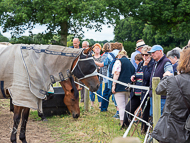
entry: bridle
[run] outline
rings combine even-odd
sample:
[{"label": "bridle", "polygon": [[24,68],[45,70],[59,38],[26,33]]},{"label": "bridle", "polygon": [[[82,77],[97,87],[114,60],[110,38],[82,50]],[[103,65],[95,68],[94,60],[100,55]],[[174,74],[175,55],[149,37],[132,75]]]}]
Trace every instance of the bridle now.
[{"label": "bridle", "polygon": [[82,53],[85,51],[83,51],[79,57],[79,58],[75,66],[71,72],[72,75],[73,73],[75,77],[76,76],[79,80],[93,76],[97,75],[97,69],[93,58],[91,54],[87,54],[89,55]]}]

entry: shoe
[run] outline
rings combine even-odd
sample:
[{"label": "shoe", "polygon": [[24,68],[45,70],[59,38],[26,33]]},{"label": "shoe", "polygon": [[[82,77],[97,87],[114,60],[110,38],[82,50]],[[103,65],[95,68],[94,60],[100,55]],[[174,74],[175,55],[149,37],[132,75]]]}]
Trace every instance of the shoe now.
[{"label": "shoe", "polygon": [[99,106],[99,109],[101,109],[101,106]]},{"label": "shoe", "polygon": [[127,125],[123,124],[120,129],[121,130],[125,129],[123,130],[125,130],[129,127]]},{"label": "shoe", "polygon": [[119,115],[116,111],[116,113],[113,117],[117,119],[119,119]]}]

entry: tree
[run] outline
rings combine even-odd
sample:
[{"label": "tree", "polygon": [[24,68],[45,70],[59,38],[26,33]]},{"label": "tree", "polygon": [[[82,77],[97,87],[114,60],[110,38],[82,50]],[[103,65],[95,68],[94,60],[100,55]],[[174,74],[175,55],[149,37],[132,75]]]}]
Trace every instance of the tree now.
[{"label": "tree", "polygon": [[190,28],[190,1],[188,0],[134,0],[111,0],[113,1],[107,0],[108,5],[109,3],[109,8],[115,9],[119,9],[120,14],[124,15],[124,17],[126,17],[130,16],[138,20],[144,21],[146,24],[151,25],[155,30],[159,30],[159,32],[164,34],[171,30],[173,31],[173,34],[177,34],[176,33],[188,31]]},{"label": "tree", "polygon": [[[8,30],[13,30],[13,36],[23,33],[26,29],[30,30],[34,28],[37,23],[41,25],[45,24],[47,26],[47,30],[45,32],[48,39],[52,38],[54,34],[61,34],[61,41],[62,45],[67,45],[67,34],[71,33],[78,36],[82,36],[83,34],[82,28],[84,27],[101,31],[102,28],[101,25],[107,22],[112,23],[113,19],[111,18],[115,10],[112,11],[106,10],[107,4],[104,0],[58,0],[34,0],[30,1],[26,0],[6,0],[2,1],[0,0],[0,9],[3,8],[0,12],[1,19],[0,20],[0,24],[3,28],[3,32],[6,32]],[[119,17],[119,15],[115,15],[114,18]],[[105,21],[105,17],[109,18]]]},{"label": "tree", "polygon": [[0,33],[0,42],[9,42],[9,39],[8,38],[4,36]]},{"label": "tree", "polygon": [[120,21],[116,26],[114,29],[114,33],[115,35],[114,40],[120,42],[124,43],[126,41],[136,42],[137,40],[142,39],[144,26],[145,25],[142,21],[136,20],[135,20],[131,17],[127,17],[127,18],[120,20]]}]

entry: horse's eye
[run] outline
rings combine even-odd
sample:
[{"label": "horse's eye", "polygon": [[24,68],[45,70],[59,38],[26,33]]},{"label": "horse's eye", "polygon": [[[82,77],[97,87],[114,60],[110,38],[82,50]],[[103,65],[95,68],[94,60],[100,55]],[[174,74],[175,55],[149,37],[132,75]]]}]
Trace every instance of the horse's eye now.
[{"label": "horse's eye", "polygon": [[74,91],[73,87],[71,90],[72,94]]},{"label": "horse's eye", "polygon": [[72,99],[72,101],[75,101],[75,99]]}]

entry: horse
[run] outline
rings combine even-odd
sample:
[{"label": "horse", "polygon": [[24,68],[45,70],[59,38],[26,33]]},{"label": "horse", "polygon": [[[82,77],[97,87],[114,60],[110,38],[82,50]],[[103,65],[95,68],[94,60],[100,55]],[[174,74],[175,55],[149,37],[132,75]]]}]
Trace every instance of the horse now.
[{"label": "horse", "polygon": [[[89,48],[87,49],[86,49],[78,55],[77,55],[76,59],[72,62],[72,66],[70,68],[70,72],[66,74],[68,74],[68,78],[66,79],[62,76],[64,75],[59,73],[60,80],[61,79],[60,83],[62,87],[65,92],[65,96],[64,101],[69,110],[74,118],[78,118],[80,116],[79,103],[79,96],[78,91],[73,79],[72,74],[78,78],[87,86],[88,86],[91,91],[95,91],[98,89],[99,85],[99,81],[97,76],[93,70],[90,74],[89,71],[92,70],[87,67],[95,69],[95,64],[89,56],[88,53],[93,48]],[[14,107],[14,114],[13,121],[14,119],[13,129],[11,135],[11,141],[12,143],[16,143],[16,139],[17,129],[20,121],[21,115],[22,113],[22,118],[20,134],[19,137],[22,142],[23,143],[27,143],[25,134],[26,128],[26,126],[28,119],[30,109],[27,105],[25,106],[20,106],[15,104]],[[90,66],[86,67],[87,71],[83,71],[84,67],[84,60],[86,64],[90,63]],[[53,83],[57,81],[52,75],[51,78],[50,76],[52,84]],[[5,89],[4,91],[2,89],[2,94],[5,91],[6,94],[11,94],[9,90]],[[52,52],[57,54],[59,54],[54,51]],[[39,52],[37,49],[35,52]],[[3,87],[2,85],[1,83],[1,87]],[[81,62],[79,61],[82,60]]]}]

